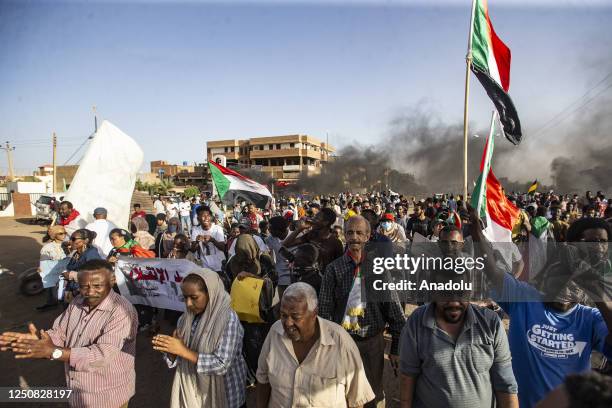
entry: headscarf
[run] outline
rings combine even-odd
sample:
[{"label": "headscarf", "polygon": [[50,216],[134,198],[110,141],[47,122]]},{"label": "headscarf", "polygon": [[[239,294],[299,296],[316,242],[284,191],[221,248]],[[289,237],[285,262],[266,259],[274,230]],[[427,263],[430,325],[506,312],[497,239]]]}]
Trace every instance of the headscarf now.
[{"label": "headscarf", "polygon": [[257,275],[261,275],[261,267],[259,259],[260,251],[259,247],[252,236],[249,234],[241,234],[236,238],[235,251],[235,255],[231,258],[228,266],[234,277],[239,273],[243,271]]},{"label": "headscarf", "polygon": [[[212,354],[217,348],[228,323],[231,311],[230,296],[225,290],[219,275],[209,269],[200,268],[188,273],[200,276],[206,284],[209,299],[206,308],[197,324],[193,337],[191,337],[192,324],[195,317],[194,313],[187,309],[179,319],[177,325],[177,334],[188,348],[198,353]],[[227,405],[224,376],[197,373],[197,365],[177,356],[177,368],[173,382],[170,407],[175,408],[222,407]]]},{"label": "headscarf", "polygon": [[131,233],[124,229],[117,228],[112,230],[109,234],[109,239],[112,234],[120,234],[124,239],[125,243],[122,247],[114,248],[120,253],[129,253],[131,247],[138,245],[138,244],[134,239]]},{"label": "headscarf", "polygon": [[[162,250],[164,254],[169,254],[173,250],[174,244],[174,238],[179,234],[183,234],[182,227],[180,221],[178,217],[171,217],[167,222],[167,228],[163,233],[161,242]],[[171,233],[172,226],[176,227]]]},{"label": "headscarf", "polygon": [[55,225],[48,228],[48,234],[50,239],[52,240],[56,240],[57,235],[61,233],[66,233],[64,226],[60,225]]},{"label": "headscarf", "polygon": [[149,228],[147,221],[142,217],[135,217],[132,221],[132,222],[136,228],[137,232],[140,231],[144,231],[148,232]]}]

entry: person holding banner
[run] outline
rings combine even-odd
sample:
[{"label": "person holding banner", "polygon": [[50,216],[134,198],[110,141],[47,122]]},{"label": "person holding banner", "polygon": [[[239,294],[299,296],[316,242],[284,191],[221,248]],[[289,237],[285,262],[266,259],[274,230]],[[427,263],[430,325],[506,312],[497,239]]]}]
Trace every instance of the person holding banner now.
[{"label": "person holding banner", "polygon": [[247,372],[246,364],[242,354],[243,329],[235,312],[231,309],[229,297],[218,274],[208,269],[196,269],[186,276],[182,283],[181,288],[185,301],[186,311],[178,321],[178,326],[172,336],[156,335],[152,340],[153,349],[162,352],[170,368],[176,367],[170,404],[171,408],[195,408],[199,407],[236,408],[245,406],[245,384]]},{"label": "person holding banner", "polygon": [[[117,261],[119,255],[138,258],[155,258],[155,252],[143,248],[137,243],[129,232],[123,229],[117,228],[110,232],[109,237],[113,247],[107,260],[114,265]],[[151,329],[156,332],[156,324],[154,317],[156,309],[149,306],[141,305],[135,305],[139,318],[139,331],[145,331]]]},{"label": "person holding banner", "polygon": [[154,258],[155,254],[153,251],[145,249],[136,242],[132,235],[127,230],[116,228],[110,231],[109,237],[114,249],[109,254],[108,261],[115,264],[118,255],[130,256],[140,258]]}]

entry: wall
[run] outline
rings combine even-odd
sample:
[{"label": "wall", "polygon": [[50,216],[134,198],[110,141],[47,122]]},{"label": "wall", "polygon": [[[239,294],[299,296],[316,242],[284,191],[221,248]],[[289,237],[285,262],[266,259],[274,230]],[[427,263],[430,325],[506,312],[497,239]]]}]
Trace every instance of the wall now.
[{"label": "wall", "polygon": [[41,182],[22,182],[16,181],[18,182],[7,182],[7,189],[9,192],[12,191],[19,193],[47,193],[45,183]]},{"label": "wall", "polygon": [[12,202],[14,210],[14,217],[32,217],[32,207],[30,201],[30,195],[27,193],[12,193]]}]

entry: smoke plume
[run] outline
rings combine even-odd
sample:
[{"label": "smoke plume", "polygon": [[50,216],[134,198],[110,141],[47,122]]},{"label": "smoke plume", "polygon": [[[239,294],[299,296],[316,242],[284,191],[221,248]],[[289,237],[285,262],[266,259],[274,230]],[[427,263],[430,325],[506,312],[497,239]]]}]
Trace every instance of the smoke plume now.
[{"label": "smoke plume", "polygon": [[[459,193],[463,190],[463,123],[445,124],[433,114],[414,109],[410,114],[394,118],[390,123],[389,131],[380,144],[366,146],[354,145],[339,150],[336,160],[326,165],[319,176],[303,174],[297,186],[297,190],[324,193],[346,191],[390,189],[408,195],[417,195],[448,192]],[[493,164],[494,172],[507,191],[524,192],[535,179],[539,179],[540,191],[551,189],[563,193],[582,193],[586,190],[612,190],[612,106],[602,102],[595,111],[592,105],[584,108],[592,109],[570,117],[552,131],[540,133],[530,140],[529,130],[525,132],[523,142],[519,147],[509,144],[501,134],[496,136]],[[479,167],[488,129],[470,130],[468,142],[469,159],[468,164],[468,190],[471,191],[479,173]]]}]

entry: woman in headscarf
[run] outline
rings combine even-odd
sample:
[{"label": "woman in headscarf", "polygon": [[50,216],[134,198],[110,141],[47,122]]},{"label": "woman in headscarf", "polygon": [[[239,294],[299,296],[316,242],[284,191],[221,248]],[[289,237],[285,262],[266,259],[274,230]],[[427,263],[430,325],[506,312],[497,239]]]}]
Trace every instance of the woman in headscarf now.
[{"label": "woman in headscarf", "polygon": [[[40,252],[40,261],[58,261],[65,258],[66,254],[62,246],[62,243],[67,235],[64,227],[59,225],[55,225],[50,227],[49,228],[47,234],[48,239]],[[46,288],[47,298],[46,303],[36,308],[38,310],[45,310],[56,306],[58,302],[56,290],[56,286]],[[39,272],[42,272],[42,267],[39,267]]]},{"label": "woman in headscarf", "polygon": [[155,239],[149,232],[149,226],[145,218],[141,217],[136,217],[132,219],[131,226],[131,230],[134,239],[139,245],[145,249],[149,249],[154,248],[155,243]]},{"label": "woman in headscarf", "polygon": [[236,314],[230,307],[230,299],[218,274],[208,269],[196,269],[186,276],[181,285],[181,289],[185,300],[186,310],[179,320],[178,325],[172,336],[162,335],[153,336],[152,344],[154,349],[164,353],[169,367],[176,367],[170,404],[171,408],[239,408],[245,404],[245,384],[247,371],[241,348],[243,337],[243,330]]},{"label": "woman in headscarf", "polygon": [[117,260],[117,255],[130,256],[140,258],[154,258],[156,253],[142,247],[127,230],[116,228],[109,233],[109,238],[114,249],[109,254],[108,261],[114,264]]},{"label": "woman in headscarf", "polygon": [[264,323],[250,323],[242,321],[245,333],[244,350],[245,356],[249,370],[254,377],[257,370],[259,355],[271,325],[268,321],[276,320],[272,317],[272,300],[277,282],[277,278],[273,263],[268,255],[261,255],[259,247],[250,234],[246,233],[240,235],[236,238],[235,253],[228,262],[226,268],[232,279],[241,280],[248,277],[265,280],[264,284],[261,290],[259,306],[260,306],[260,316]]},{"label": "woman in headscarf", "polygon": [[88,261],[94,259],[101,259],[98,249],[92,245],[97,233],[86,229],[78,229],[72,233],[70,240],[70,246],[71,250],[70,259],[66,267],[66,271],[62,273],[63,278],[67,281],[65,288],[64,297],[65,306],[71,302],[73,297],[78,295],[78,289],[77,272],[80,267]]}]

